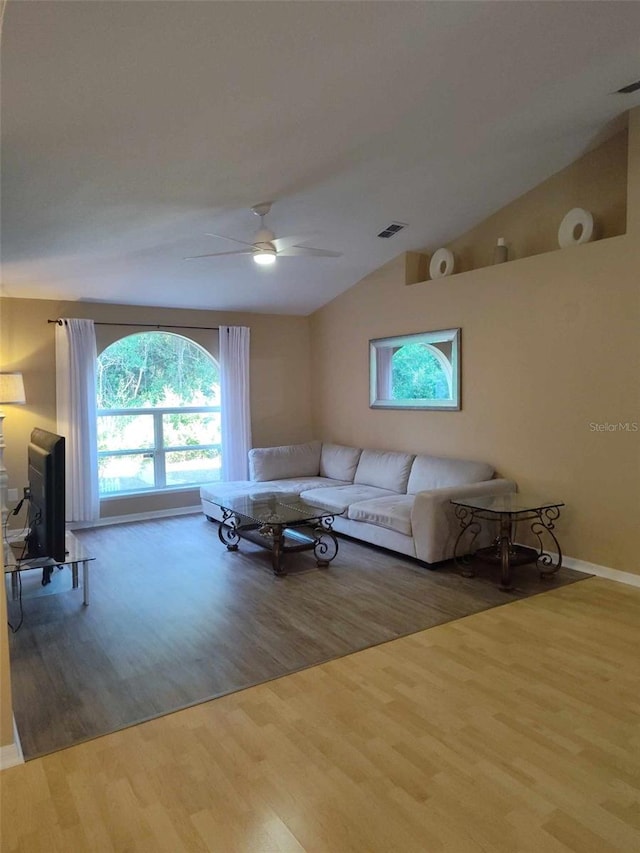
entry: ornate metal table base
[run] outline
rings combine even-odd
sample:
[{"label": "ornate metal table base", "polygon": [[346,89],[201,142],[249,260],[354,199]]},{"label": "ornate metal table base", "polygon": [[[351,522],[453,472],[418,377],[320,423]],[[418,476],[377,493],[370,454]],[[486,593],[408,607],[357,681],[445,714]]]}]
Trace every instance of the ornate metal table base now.
[{"label": "ornate metal table base", "polygon": [[284,554],[313,550],[318,568],[326,568],[338,553],[338,541],[332,529],[333,516],[325,516],[317,524],[288,522],[270,522],[260,523],[244,518],[234,510],[223,508],[223,518],[219,523],[218,534],[221,542],[231,551],[238,550],[240,539],[245,539],[271,551],[273,572],[277,576],[285,576],[287,572],[283,565]]},{"label": "ornate metal table base", "polygon": [[[562,552],[554,531],[556,521],[559,517],[562,503],[537,506],[527,506],[526,497],[510,506],[506,496],[498,496],[504,500],[495,501],[495,506],[480,506],[481,503],[490,504],[490,499],[472,501],[452,501],[461,528],[454,547],[454,560],[461,569],[464,577],[474,577],[473,561],[477,559],[500,566],[501,577],[500,588],[507,591],[512,589],[511,570],[513,566],[535,563],[539,570],[541,578],[551,578],[562,566]],[[474,549],[473,545],[482,528],[482,521],[498,521],[499,533],[490,546]],[[530,522],[530,529],[538,541],[538,548],[527,547],[513,542],[517,522]],[[544,539],[545,535],[553,542],[557,556],[555,557],[545,549]],[[465,554],[459,556],[463,546]],[[528,503],[535,504],[535,500]]]}]

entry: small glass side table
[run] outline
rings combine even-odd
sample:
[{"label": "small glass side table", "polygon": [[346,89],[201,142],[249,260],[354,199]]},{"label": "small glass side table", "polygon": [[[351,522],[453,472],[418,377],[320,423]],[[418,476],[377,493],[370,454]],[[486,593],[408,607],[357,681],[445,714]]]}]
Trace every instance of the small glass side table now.
[{"label": "small glass side table", "polygon": [[67,531],[65,535],[65,547],[66,551],[65,558],[59,561],[48,557],[39,557],[23,560],[17,559],[14,566],[5,567],[5,574],[11,574],[11,587],[12,599],[16,600],[19,596],[18,577],[19,572],[35,569],[48,569],[61,568],[68,565],[71,569],[72,581],[72,588],[76,590],[79,586],[79,578],[78,567],[82,565],[83,577],[83,604],[89,606],[89,563],[96,559],[85,551],[82,545],[72,532]]},{"label": "small glass side table", "polygon": [[[483,495],[463,497],[452,500],[461,529],[454,546],[454,561],[460,566],[465,577],[474,576],[472,561],[476,559],[499,565],[501,569],[500,588],[507,591],[511,589],[511,570],[513,566],[534,563],[540,569],[541,577],[548,578],[555,574],[562,565],[562,552],[554,531],[555,523],[560,515],[560,510],[565,504],[560,501],[547,500],[535,495],[524,493],[509,493],[497,495]],[[499,533],[491,545],[474,550],[473,545],[482,528],[482,521],[498,522]],[[538,549],[517,544],[513,541],[517,522],[530,522],[530,529],[538,541]],[[546,551],[543,537],[549,537],[555,547],[556,557]],[[464,555],[459,555],[464,545]]]}]

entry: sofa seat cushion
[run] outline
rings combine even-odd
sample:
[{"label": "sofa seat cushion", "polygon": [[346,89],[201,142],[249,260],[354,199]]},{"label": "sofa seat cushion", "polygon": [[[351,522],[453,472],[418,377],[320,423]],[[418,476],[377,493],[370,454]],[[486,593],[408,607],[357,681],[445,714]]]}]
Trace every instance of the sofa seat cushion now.
[{"label": "sofa seat cushion", "polygon": [[354,483],[372,486],[399,493],[406,493],[409,476],[415,455],[393,451],[380,451],[363,449],[354,478]]},{"label": "sofa seat cushion", "polygon": [[320,469],[321,442],[313,441],[305,444],[290,445],[266,448],[254,448],[249,451],[249,467],[251,480],[258,482],[263,482],[285,478],[312,476],[318,476]]},{"label": "sofa seat cushion", "polygon": [[327,510],[338,513],[344,512],[353,503],[368,500],[378,497],[384,497],[394,494],[390,490],[364,485],[353,484],[333,487],[313,489],[302,492],[301,497],[308,502]]},{"label": "sofa seat cushion", "polygon": [[354,479],[355,474],[362,451],[360,448],[351,447],[327,443],[323,443],[322,447],[320,461],[320,476],[342,480],[352,483]]},{"label": "sofa seat cushion", "polygon": [[410,536],[412,536],[411,513],[415,499],[415,495],[393,495],[358,502],[350,505],[348,512],[348,518],[357,521],[366,522],[392,530]]},{"label": "sofa seat cushion", "polygon": [[454,487],[489,480],[494,476],[494,469],[490,464],[454,458],[448,458],[424,455],[417,455],[412,465],[406,492],[412,494],[437,488]]}]

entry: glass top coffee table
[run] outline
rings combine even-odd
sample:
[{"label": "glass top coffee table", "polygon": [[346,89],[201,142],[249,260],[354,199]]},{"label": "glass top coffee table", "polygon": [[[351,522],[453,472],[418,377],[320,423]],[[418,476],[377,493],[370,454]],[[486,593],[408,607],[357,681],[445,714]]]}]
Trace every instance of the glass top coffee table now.
[{"label": "glass top coffee table", "polygon": [[225,499],[211,498],[212,502],[222,509],[222,519],[219,523],[218,534],[221,542],[231,551],[237,550],[241,539],[250,541],[270,551],[272,555],[272,567],[275,575],[282,576],[287,573],[283,565],[284,554],[313,550],[318,567],[326,568],[338,553],[338,542],[332,530],[333,518],[341,513],[329,511],[305,501],[296,494],[280,493],[266,493]]},{"label": "glass top coffee table", "polygon": [[[474,574],[471,562],[473,558],[500,565],[501,569],[500,589],[511,590],[511,566],[535,563],[541,571],[541,577],[546,578],[556,573],[562,565],[562,552],[554,531],[554,527],[564,503],[560,501],[550,500],[537,495],[516,492],[496,495],[482,495],[463,497],[451,500],[461,527],[454,549],[454,560],[462,567],[464,576],[470,577]],[[498,535],[490,546],[473,550],[473,545],[482,528],[481,521],[493,521],[498,523],[499,531]],[[514,543],[516,523],[530,522],[529,528],[538,540],[538,549]],[[555,546],[555,556],[546,552],[543,537],[548,537]],[[464,556],[460,555],[464,546]]]}]

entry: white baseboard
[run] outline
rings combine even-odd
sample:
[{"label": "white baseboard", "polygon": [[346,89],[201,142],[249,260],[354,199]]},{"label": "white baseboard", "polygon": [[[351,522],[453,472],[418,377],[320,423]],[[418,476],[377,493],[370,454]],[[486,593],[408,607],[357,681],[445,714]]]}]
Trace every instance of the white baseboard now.
[{"label": "white baseboard", "polygon": [[193,514],[202,513],[202,508],[200,504],[196,506],[182,507],[177,508],[135,513],[125,515],[101,518],[94,521],[86,522],[72,522],[68,525],[68,529],[73,530],[78,530],[112,525],[145,520]]},{"label": "white baseboard", "polygon": [[587,573],[636,587],[640,587],[640,574],[636,574],[615,569],[595,564],[575,558],[563,556],[563,565],[568,568]]},{"label": "white baseboard", "polygon": [[13,743],[6,745],[0,746],[0,770],[8,769],[10,767],[16,766],[24,763],[24,759],[17,727],[14,718],[13,723]]},{"label": "white baseboard", "polygon": [[[640,587],[640,574],[633,573],[615,569],[568,556],[563,555],[562,560],[562,565],[567,568],[601,577],[632,586]],[[555,562],[558,558],[557,553],[548,550],[548,552]],[[521,545],[525,543],[515,543]]]}]

